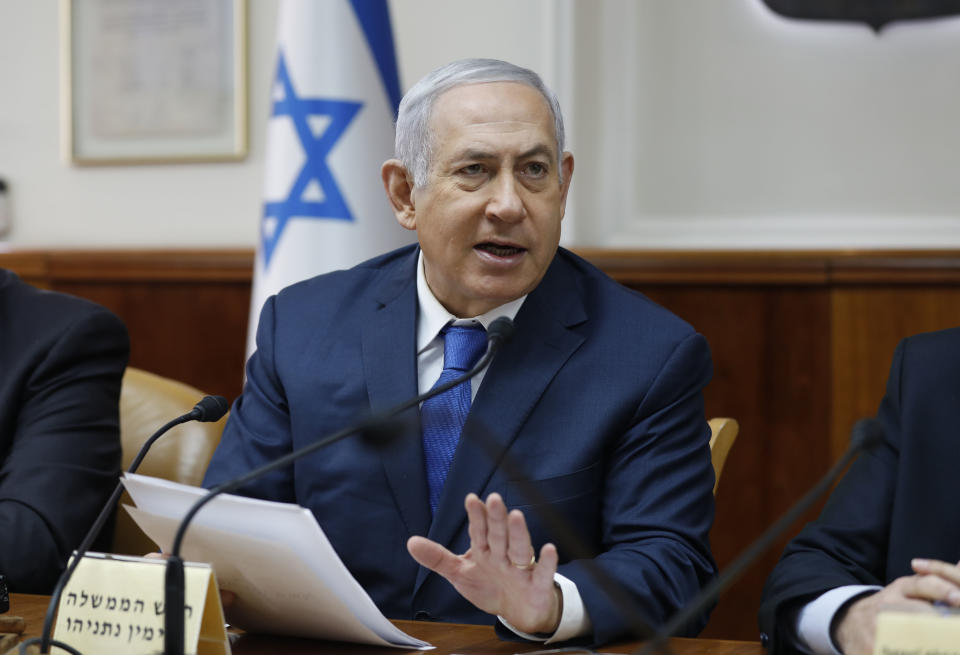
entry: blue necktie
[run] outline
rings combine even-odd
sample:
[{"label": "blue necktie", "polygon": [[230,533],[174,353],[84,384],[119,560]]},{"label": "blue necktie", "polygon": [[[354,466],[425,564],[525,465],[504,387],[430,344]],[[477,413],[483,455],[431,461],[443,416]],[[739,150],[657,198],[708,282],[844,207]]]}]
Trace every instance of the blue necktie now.
[{"label": "blue necktie", "polygon": [[[425,462],[428,482],[431,511],[436,511],[449,468],[457,446],[462,428],[471,405],[471,381],[467,380],[424,402],[421,408],[421,416]],[[478,324],[469,326],[449,325],[441,331],[444,337],[444,365],[443,370],[434,387],[445,383],[463,374],[474,366],[486,349],[486,331]]]}]

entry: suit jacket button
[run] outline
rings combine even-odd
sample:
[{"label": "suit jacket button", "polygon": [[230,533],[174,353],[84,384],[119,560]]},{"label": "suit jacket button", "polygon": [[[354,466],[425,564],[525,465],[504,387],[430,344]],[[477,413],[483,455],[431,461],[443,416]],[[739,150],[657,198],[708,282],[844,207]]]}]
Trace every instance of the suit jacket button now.
[{"label": "suit jacket button", "polygon": [[762,647],[765,648],[768,646],[769,642],[769,637],[767,633],[764,632],[760,634],[760,642]]},{"label": "suit jacket button", "polygon": [[424,610],[420,610],[415,613],[415,620],[427,621],[432,620],[432,617],[428,611]]}]

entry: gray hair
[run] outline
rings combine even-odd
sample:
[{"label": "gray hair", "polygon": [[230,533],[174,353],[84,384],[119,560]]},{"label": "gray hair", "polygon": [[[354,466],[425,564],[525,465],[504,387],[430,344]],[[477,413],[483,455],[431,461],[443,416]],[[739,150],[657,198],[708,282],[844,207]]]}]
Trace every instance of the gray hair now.
[{"label": "gray hair", "polygon": [[502,82],[514,82],[524,84],[538,90],[546,101],[553,116],[558,158],[557,164],[558,176],[562,184],[562,171],[560,164],[565,140],[563,120],[558,100],[536,72],[507,62],[493,59],[466,59],[456,61],[436,69],[419,80],[404,96],[399,106],[395,140],[395,155],[413,176],[415,187],[422,187],[426,185],[432,157],[433,140],[429,126],[433,104],[440,95],[456,86],[467,84]]}]

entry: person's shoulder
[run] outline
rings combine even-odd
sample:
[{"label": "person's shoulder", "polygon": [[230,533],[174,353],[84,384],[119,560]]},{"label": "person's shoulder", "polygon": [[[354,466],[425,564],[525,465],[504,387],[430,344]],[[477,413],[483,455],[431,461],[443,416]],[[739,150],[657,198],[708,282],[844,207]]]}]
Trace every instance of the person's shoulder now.
[{"label": "person's shoulder", "polygon": [[19,316],[22,320],[38,325],[59,325],[63,326],[86,320],[94,320],[126,330],[123,323],[115,314],[103,306],[88,299],[62,292],[38,288],[25,282],[10,271],[0,269],[0,306],[4,315],[11,316]]},{"label": "person's shoulder", "polygon": [[299,312],[304,310],[336,307],[346,303],[354,305],[375,294],[387,283],[398,283],[405,280],[415,281],[416,245],[400,248],[367,260],[347,269],[332,271],[295,283],[281,290],[276,296],[277,310]]},{"label": "person's shoulder", "polygon": [[672,339],[684,339],[697,331],[686,321],[640,292],[625,286],[615,280],[588,260],[564,248],[560,248],[557,255],[560,261],[571,267],[579,279],[584,291],[584,297],[594,310],[605,315],[618,316],[618,322],[631,322],[640,330],[648,333],[666,336]]},{"label": "person's shoulder", "polygon": [[905,338],[904,342],[909,344],[914,347],[960,349],[960,326],[940,330],[918,333]]},{"label": "person's shoulder", "polygon": [[[320,291],[327,293],[334,291],[339,288],[348,289],[352,287],[369,283],[373,279],[384,276],[401,269],[410,262],[411,257],[415,258],[414,252],[417,246],[410,245],[377,256],[357,264],[351,268],[327,272],[290,285],[282,290],[280,294],[293,296],[310,295]],[[411,272],[416,271],[411,266]]]},{"label": "person's shoulder", "polygon": [[960,363],[960,326],[946,329],[916,334],[903,339],[898,347],[903,356],[905,364],[912,366],[931,367],[954,367]]}]

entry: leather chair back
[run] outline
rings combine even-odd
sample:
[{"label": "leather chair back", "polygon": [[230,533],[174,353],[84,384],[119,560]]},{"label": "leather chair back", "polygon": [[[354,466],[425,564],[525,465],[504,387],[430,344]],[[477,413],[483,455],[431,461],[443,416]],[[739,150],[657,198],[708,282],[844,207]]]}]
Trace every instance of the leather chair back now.
[{"label": "leather chair back", "polygon": [[[127,470],[143,443],[160,427],[171,420],[190,411],[205,393],[187,384],[128,366],[123,379],[120,401],[120,428],[122,444],[123,471]],[[189,422],[176,426],[155,442],[139,467],[138,473],[196,486],[201,484],[206,468],[219,441],[227,416],[215,423]],[[112,552],[139,555],[158,550],[156,546],[136,525],[124,509],[118,509]],[[129,496],[124,493],[119,504],[132,504]]]},{"label": "leather chair back", "polygon": [[711,438],[710,443],[712,462],[715,473],[714,495],[716,495],[717,489],[723,468],[730,449],[735,441],[739,430],[739,424],[735,419],[724,417],[710,418],[708,422],[711,430]]}]

